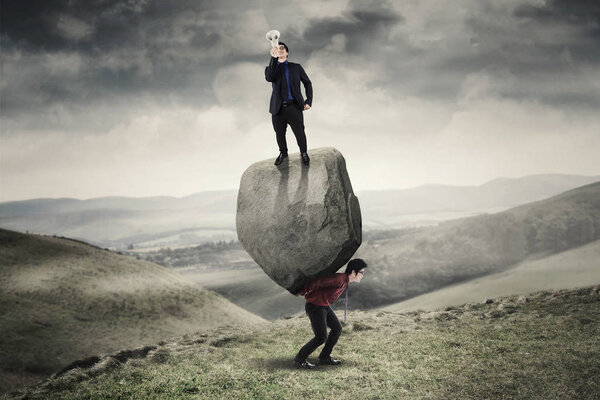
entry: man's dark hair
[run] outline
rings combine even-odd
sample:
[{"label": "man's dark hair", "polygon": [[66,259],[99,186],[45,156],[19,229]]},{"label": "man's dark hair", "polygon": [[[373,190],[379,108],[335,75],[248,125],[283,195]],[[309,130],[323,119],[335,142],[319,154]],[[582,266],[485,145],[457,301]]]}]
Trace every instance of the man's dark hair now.
[{"label": "man's dark hair", "polygon": [[367,267],[367,263],[363,260],[359,258],[358,258],[351,260],[347,265],[345,273],[346,275],[350,275],[354,270],[357,273],[361,270]]},{"label": "man's dark hair", "polygon": [[288,54],[289,56],[289,51],[288,47],[285,43],[281,42],[279,42],[279,45],[283,45],[285,47],[286,51]]}]

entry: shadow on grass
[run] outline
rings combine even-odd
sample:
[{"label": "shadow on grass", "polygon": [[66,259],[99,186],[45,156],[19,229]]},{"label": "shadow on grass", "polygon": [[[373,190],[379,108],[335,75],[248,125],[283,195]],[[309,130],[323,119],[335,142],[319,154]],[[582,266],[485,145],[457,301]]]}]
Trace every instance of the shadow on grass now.
[{"label": "shadow on grass", "polygon": [[317,366],[313,369],[305,369],[299,368],[294,365],[293,356],[291,357],[282,357],[265,359],[261,358],[255,358],[250,360],[250,365],[255,366],[257,369],[264,370],[271,372],[285,370],[292,370],[300,372],[326,372],[335,369],[341,369],[352,366],[355,366],[354,363],[344,362],[340,366],[320,365],[317,364],[318,358],[310,358],[307,360]]}]

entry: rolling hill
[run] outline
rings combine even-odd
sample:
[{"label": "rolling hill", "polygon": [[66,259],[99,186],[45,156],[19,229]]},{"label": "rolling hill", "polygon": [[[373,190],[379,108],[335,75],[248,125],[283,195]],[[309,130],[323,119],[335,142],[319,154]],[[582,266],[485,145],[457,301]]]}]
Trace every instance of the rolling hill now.
[{"label": "rolling hill", "polygon": [[62,368],[74,360],[96,354],[114,351],[124,347],[138,346],[156,342],[170,336],[210,329],[226,325],[243,325],[260,323],[264,320],[234,305],[220,296],[190,283],[178,274],[158,265],[128,257],[72,240],[0,230],[0,387],[5,390],[24,381],[37,379]]},{"label": "rolling hill", "polygon": [[[568,266],[573,274],[582,274],[578,269],[587,269],[590,277],[594,277],[594,259],[583,252],[574,251],[597,239],[598,203],[598,184],[592,184],[544,201],[532,203],[500,213],[446,222],[440,226],[414,229],[367,232],[364,236],[365,241],[355,256],[365,258],[370,266],[362,283],[350,290],[350,307],[366,309],[387,305],[450,285],[514,268],[517,264],[529,259],[538,259],[573,248]],[[241,262],[243,255],[233,244],[206,256],[207,246],[146,254],[150,260],[161,263],[168,256],[168,266],[188,266],[179,270],[188,279],[220,294],[241,307],[270,320],[297,313],[302,310],[302,299],[296,298],[270,280],[246,255],[247,261]],[[531,290],[560,287],[571,282],[567,287],[573,287],[577,281],[584,285],[589,282],[566,279],[567,274],[551,273],[553,267],[549,267],[545,280],[547,286],[531,286]],[[345,303],[341,299],[332,307],[343,308]],[[540,261],[540,270],[546,264]],[[509,291],[500,293],[507,295],[513,293]],[[554,265],[554,261],[548,260],[549,265]]]},{"label": "rolling hill", "polygon": [[[165,196],[142,198],[110,197],[81,200],[68,198],[56,199],[37,199],[0,203],[0,227],[12,230],[64,236],[75,238],[104,247],[115,249],[124,249],[132,245],[137,249],[190,246],[212,241],[237,239],[235,230],[236,190],[203,192],[179,198]],[[545,174],[514,179],[500,178],[478,186],[427,185],[403,190],[357,191],[361,206],[364,229],[385,229],[433,225],[442,221],[489,212],[497,212],[522,204],[546,198],[576,187],[600,180],[599,176],[594,177],[556,174]]]},{"label": "rolling hill", "polygon": [[[341,366],[319,366],[314,370],[299,370],[292,367],[292,360],[297,351],[313,335],[306,315],[249,328],[219,329],[209,333],[190,334],[158,343],[145,349],[124,350],[76,364],[40,383],[11,393],[5,399],[91,399],[341,399],[541,399],[597,399],[600,392],[600,287],[575,290],[535,293],[525,303],[516,297],[496,298],[490,303],[469,304],[442,311],[401,313],[385,311],[352,312],[332,355],[342,360]],[[308,359],[314,361],[318,352]]]},{"label": "rolling hill", "polygon": [[383,239],[366,241],[355,255],[366,260],[370,266],[362,283],[350,292],[350,297],[354,297],[353,303],[363,308],[371,308],[394,303],[456,283],[504,270],[531,257],[538,258],[581,246],[600,239],[600,182],[568,191],[552,198],[524,205],[498,213],[445,222],[439,226],[400,231]]},{"label": "rolling hill", "polygon": [[403,312],[417,310],[433,310],[468,303],[475,303],[484,301],[489,298],[513,295],[526,295],[530,293],[545,290],[571,289],[600,283],[600,240],[588,244],[540,259],[524,261],[505,271],[488,275],[465,282],[450,286],[412,298],[408,300],[384,307],[384,310]]},{"label": "rolling hill", "polygon": [[239,270],[227,270],[199,271],[193,268],[184,269],[180,272],[186,279],[221,295],[237,305],[268,320],[273,320],[303,312],[305,301],[304,297],[297,297],[292,295],[269,278],[260,267],[256,267]]},{"label": "rolling hill", "polygon": [[192,245],[204,242],[235,239],[235,222],[236,190],[203,192],[180,198],[164,196],[143,198],[107,197],[82,200],[68,198],[54,199],[37,199],[0,203],[0,227],[23,232],[30,231],[36,233],[65,236],[82,240],[105,248],[123,249],[132,244],[138,247],[163,247]]}]

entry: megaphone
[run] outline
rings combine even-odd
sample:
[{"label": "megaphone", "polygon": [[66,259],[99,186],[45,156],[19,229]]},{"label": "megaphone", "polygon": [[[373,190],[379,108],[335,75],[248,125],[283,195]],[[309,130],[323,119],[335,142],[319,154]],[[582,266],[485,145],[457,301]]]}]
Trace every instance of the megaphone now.
[{"label": "megaphone", "polygon": [[266,39],[271,42],[272,47],[275,48],[279,47],[279,44],[280,32],[276,30],[270,30],[270,31],[266,33]]}]

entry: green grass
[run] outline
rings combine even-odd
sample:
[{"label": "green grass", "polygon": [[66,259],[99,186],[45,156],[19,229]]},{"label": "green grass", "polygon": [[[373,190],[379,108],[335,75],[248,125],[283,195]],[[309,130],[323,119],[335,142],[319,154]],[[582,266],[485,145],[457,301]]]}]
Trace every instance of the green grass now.
[{"label": "green grass", "polygon": [[497,299],[491,304],[481,303],[449,308],[444,311],[400,313],[386,311],[352,312],[333,355],[344,360],[341,366],[320,367],[311,371],[292,368],[292,357],[312,335],[307,317],[295,317],[252,328],[223,328],[207,333],[189,334],[159,345],[144,357],[118,362],[115,357],[107,356],[90,368],[76,368],[6,397],[37,399],[212,399],[233,398],[237,399],[344,398],[371,399],[595,399],[600,393],[600,299],[597,287],[566,291],[536,293],[525,302],[515,297]]},{"label": "green grass", "polygon": [[122,348],[151,344],[168,337],[226,325],[260,323],[265,321],[232,304],[218,295],[198,287],[166,268],[74,241],[50,237],[21,234],[0,229],[0,392],[5,391],[57,371],[73,361],[96,354],[109,353]]}]

